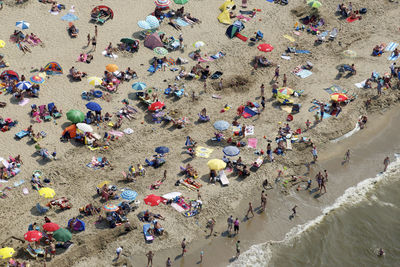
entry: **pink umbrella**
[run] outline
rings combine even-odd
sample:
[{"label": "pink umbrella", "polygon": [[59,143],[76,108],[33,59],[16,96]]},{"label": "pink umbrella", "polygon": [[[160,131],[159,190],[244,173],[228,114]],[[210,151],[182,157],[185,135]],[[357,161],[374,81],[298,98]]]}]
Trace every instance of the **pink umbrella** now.
[{"label": "pink umbrella", "polygon": [[264,43],[259,45],[258,46],[257,48],[261,51],[264,52],[271,52],[274,48],[273,46],[269,44]]}]

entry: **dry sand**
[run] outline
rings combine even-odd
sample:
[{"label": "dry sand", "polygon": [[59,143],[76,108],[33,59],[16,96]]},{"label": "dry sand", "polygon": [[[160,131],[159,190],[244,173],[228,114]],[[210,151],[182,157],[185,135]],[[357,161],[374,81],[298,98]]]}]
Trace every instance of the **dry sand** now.
[{"label": "dry sand", "polygon": [[[184,8],[201,20],[202,24],[182,28],[186,48],[184,53],[172,52],[171,57],[186,57],[192,50],[191,44],[201,39],[207,45],[201,50],[210,55],[222,50],[227,56],[209,64],[212,71],[223,71],[224,87],[222,91],[214,91],[215,82],[208,81],[207,93],[201,94],[203,83],[196,81],[185,82],[188,94],[194,91],[200,96],[193,104],[189,96],[175,102],[161,96],[169,110],[175,110],[191,119],[192,124],[181,130],[154,124],[144,110],[134,98],[130,83],[123,83],[110,102],[99,101],[105,111],[114,112],[122,107],[121,100],[130,97],[130,102],[141,111],[136,120],[124,121],[122,129],[129,127],[135,130],[134,134],[121,138],[113,143],[109,151],[93,152],[84,147],[59,142],[60,133],[69,123],[65,117],[53,122],[34,124],[33,130],[47,132],[47,137],[41,141],[41,146],[58,152],[58,161],[44,162],[34,155],[35,149],[25,138],[17,142],[12,136],[31,124],[29,116],[30,104],[46,104],[53,101],[65,112],[73,108],[84,110],[86,102],[80,98],[81,92],[90,88],[85,79],[81,82],[70,82],[66,75],[49,77],[41,87],[40,98],[32,99],[26,106],[19,106],[10,95],[0,94],[0,100],[8,103],[0,115],[18,120],[19,124],[10,131],[1,134],[0,145],[1,157],[20,154],[24,162],[21,173],[2,187],[22,179],[26,181],[24,185],[8,192],[9,198],[1,200],[0,212],[8,218],[2,220],[3,231],[0,240],[13,236],[22,237],[29,223],[43,219],[35,213],[34,204],[46,202],[33,190],[25,197],[21,191],[21,187],[27,187],[32,171],[39,169],[52,181],[51,186],[59,196],[65,196],[71,199],[74,209],[62,212],[49,211],[48,216],[55,222],[65,226],[67,220],[78,213],[77,208],[91,202],[99,203],[95,190],[96,184],[107,179],[120,188],[129,187],[137,191],[141,200],[150,193],[162,194],[177,190],[174,184],[179,177],[179,166],[189,162],[200,172],[204,209],[199,217],[185,218],[170,207],[162,205],[150,209],[167,217],[163,224],[167,234],[149,245],[145,245],[136,213],[129,214],[130,221],[139,228],[127,235],[120,235],[121,229],[102,229],[94,224],[95,218],[85,218],[88,230],[73,237],[75,246],[64,255],[57,256],[49,265],[71,266],[75,263],[80,266],[110,266],[116,246],[124,245],[124,256],[120,261],[132,264],[133,255],[148,251],[177,246],[184,235],[190,243],[202,235],[208,218],[224,218],[236,210],[265,177],[274,177],[281,166],[296,167],[287,171],[288,175],[304,169],[303,162],[311,160],[310,149],[295,145],[294,150],[272,164],[266,164],[244,181],[230,178],[230,187],[209,185],[205,182],[208,176],[207,159],[197,158],[190,160],[183,152],[185,137],[189,135],[201,145],[214,148],[211,158],[222,158],[221,146],[208,142],[214,131],[211,123],[197,124],[197,113],[206,106],[212,123],[220,119],[232,121],[237,106],[259,97],[259,85],[265,82],[267,99],[271,96],[269,82],[273,74],[273,68],[262,68],[254,72],[250,64],[255,55],[262,55],[259,51],[236,38],[231,40],[225,36],[226,26],[216,21],[222,1],[191,1]],[[249,2],[249,7],[262,9],[255,18],[246,23],[244,33],[250,36],[257,30],[264,31],[264,41],[272,44],[276,49],[266,57],[281,66],[281,74],[287,73],[289,87],[306,91],[297,101],[303,106],[291,124],[292,128],[304,128],[305,119],[313,120],[313,113],[307,112],[313,98],[328,102],[330,96],[321,89],[337,84],[358,95],[358,99],[344,108],[339,117],[325,120],[307,134],[317,145],[320,150],[328,144],[327,140],[336,138],[352,129],[359,115],[365,113],[363,102],[366,98],[375,95],[375,90],[358,90],[353,84],[368,78],[373,70],[383,73],[387,72],[390,62],[383,56],[378,58],[370,56],[373,46],[382,42],[399,41],[397,19],[398,5],[380,1],[352,1],[355,8],[368,7],[368,13],[362,20],[349,24],[333,15],[339,0],[324,4],[320,11],[327,24],[326,29],[340,28],[337,40],[314,47],[315,36],[305,33],[295,37],[300,48],[312,50],[312,55],[293,55],[289,62],[279,57],[290,43],[283,35],[293,35],[293,25],[299,19],[290,11],[304,5],[303,1],[292,1],[287,7],[254,0]],[[101,76],[107,63],[115,63],[123,70],[130,66],[148,86],[163,89],[173,82],[175,73],[170,71],[147,74],[148,62],[154,53],[141,45],[140,52],[129,56],[120,55],[116,61],[100,55],[110,41],[116,44],[120,38],[129,37],[140,30],[136,23],[154,10],[153,1],[101,1],[115,10],[115,18],[99,27],[98,43],[93,62],[89,65],[75,62],[80,52],[91,50],[85,47],[87,33],[94,34],[94,25],[88,22],[91,10],[98,1],[68,1],[66,10],[73,4],[76,8],[76,14],[80,19],[75,23],[80,32],[78,38],[70,39],[66,31],[67,24],[60,19],[67,11],[55,16],[49,13],[50,6],[33,1],[15,7],[12,1],[5,1],[0,30],[0,39],[6,40],[7,46],[1,49],[12,69],[28,77],[32,69],[41,67],[50,61],[57,61],[64,69],[64,75],[72,65],[92,76]],[[263,136],[274,139],[279,122],[285,121],[287,113],[277,108],[274,102],[269,102],[262,115],[253,119],[239,119],[243,123],[255,125],[255,137],[259,139],[258,149],[265,148],[267,143]],[[143,163],[144,158],[152,155],[155,147],[166,144],[171,150],[163,167],[156,170],[148,168],[148,173],[135,184],[125,184],[120,173],[133,163]],[[25,32],[34,32],[45,43],[45,47],[32,47],[32,53],[25,55],[8,40],[14,29],[15,22],[22,19],[31,23],[31,28]],[[399,100],[397,91],[387,90],[382,98],[373,101],[372,111],[376,112]],[[93,170],[85,167],[92,157],[102,155],[111,160],[114,170]],[[355,62],[358,75],[345,79],[335,80],[337,65]],[[305,79],[300,79],[290,73],[297,65],[310,61],[314,64],[313,75]],[[157,192],[149,191],[149,185],[161,177],[165,168],[168,172],[168,179]],[[253,149],[243,148],[241,154],[247,164],[256,158]],[[235,79],[248,79],[248,85],[239,89],[227,86]],[[359,56],[354,59],[345,58],[340,54],[346,49],[354,50]],[[179,33],[163,23],[160,30],[177,37]],[[196,198],[196,193],[179,188],[187,198]],[[224,114],[219,112],[226,103],[233,108]],[[222,95],[220,100],[211,98],[212,93]],[[16,257],[29,259],[21,250]],[[107,129],[102,125],[97,131],[102,135]],[[149,208],[142,204],[138,211]],[[191,60],[186,69],[195,64]]]}]

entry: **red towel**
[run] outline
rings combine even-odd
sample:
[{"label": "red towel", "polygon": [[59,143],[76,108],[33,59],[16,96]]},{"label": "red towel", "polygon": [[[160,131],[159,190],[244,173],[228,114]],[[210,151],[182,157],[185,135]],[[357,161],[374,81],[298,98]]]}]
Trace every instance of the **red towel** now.
[{"label": "red towel", "polygon": [[235,36],[245,42],[249,39],[247,37],[240,34],[241,33],[236,33]]},{"label": "red towel", "polygon": [[350,23],[356,21],[360,18],[358,17],[357,17],[353,19],[350,17],[349,17],[345,20],[348,20],[346,21]]}]

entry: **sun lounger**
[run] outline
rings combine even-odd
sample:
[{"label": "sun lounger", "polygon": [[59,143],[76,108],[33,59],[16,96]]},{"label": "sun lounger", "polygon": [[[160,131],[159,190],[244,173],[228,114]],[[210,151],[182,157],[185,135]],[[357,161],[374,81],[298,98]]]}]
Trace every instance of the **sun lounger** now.
[{"label": "sun lounger", "polygon": [[286,139],[286,149],[288,150],[292,150],[292,146],[291,141],[290,139]]},{"label": "sun lounger", "polygon": [[219,173],[218,178],[217,176],[217,180],[219,178],[220,183],[221,181],[222,186],[226,186],[229,185],[229,181],[224,171],[222,169]]}]

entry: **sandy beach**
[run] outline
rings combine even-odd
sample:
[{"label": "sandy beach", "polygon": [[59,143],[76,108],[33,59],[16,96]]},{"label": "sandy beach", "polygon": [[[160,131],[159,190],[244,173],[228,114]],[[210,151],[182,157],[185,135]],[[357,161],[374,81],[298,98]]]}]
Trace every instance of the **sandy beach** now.
[{"label": "sandy beach", "polygon": [[[225,36],[228,25],[217,22],[222,1],[190,0],[182,7],[201,22],[176,30],[164,20],[158,30],[176,38],[182,33],[184,50],[170,51],[166,57],[188,59],[188,64],[182,65],[188,72],[197,62],[189,57],[195,42],[204,41],[200,53],[204,58],[221,52],[225,55],[215,60],[201,63],[202,68],[209,65],[211,74],[219,70],[223,75],[218,79],[207,79],[205,89],[203,80],[176,79],[181,65],[170,66],[164,71],[148,72],[149,62],[156,54],[145,46],[139,36],[142,29],[136,24],[154,11],[154,1],[75,1],[59,2],[65,6],[57,16],[49,12],[51,5],[31,0],[21,4],[5,0],[1,15],[0,40],[6,41],[0,52],[9,66],[0,70],[12,70],[27,77],[44,74],[38,98],[25,97],[24,105],[4,88],[0,98],[7,105],[0,109],[0,117],[18,121],[17,125],[0,134],[0,157],[6,159],[20,155],[23,162],[17,175],[1,182],[0,190],[7,195],[0,200],[0,212],[5,215],[1,221],[4,230],[0,235],[1,247],[14,247],[16,260],[29,262],[33,266],[43,266],[43,258],[33,259],[25,250],[28,243],[19,241],[13,237],[23,240],[30,223],[44,224],[43,215],[37,213],[36,204],[44,205],[52,199],[42,198],[30,183],[33,171],[38,170],[51,181],[45,185],[55,190],[56,197],[68,197],[73,208],[61,211],[57,208],[50,209],[45,215],[65,229],[68,220],[79,215],[79,208],[90,203],[102,209],[105,204],[119,204],[122,198],[103,202],[96,191],[96,186],[104,180],[115,186],[117,195],[122,193],[121,188],[137,191],[138,208],[126,215],[134,229],[125,233],[123,225],[110,229],[107,222],[96,223],[98,216],[82,216],[86,230],[72,233],[73,246],[66,251],[59,249],[54,259],[46,258],[46,266],[145,266],[147,262],[145,255],[149,250],[155,251],[154,266],[164,266],[167,257],[171,257],[175,266],[196,266],[201,251],[205,251],[205,260],[198,266],[251,266],[239,260],[233,260],[235,242],[240,238],[242,242],[242,253],[253,245],[271,240],[282,240],[289,230],[316,217],[349,187],[381,171],[383,158],[392,152],[390,141],[396,138],[386,133],[396,132],[397,103],[399,98],[398,78],[392,77],[392,89],[383,90],[382,96],[377,96],[376,81],[370,89],[358,88],[354,85],[369,78],[374,71],[382,76],[390,71],[390,50],[379,57],[371,56],[372,48],[382,43],[399,42],[398,4],[387,1],[378,2],[352,1],[354,9],[368,8],[361,20],[350,23],[335,13],[341,1],[326,1],[318,10],[325,23],[319,31],[338,29],[337,37],[316,44],[317,36],[295,27],[300,19],[317,11],[308,8],[305,1],[292,1],[286,6],[259,0],[248,0],[248,8],[242,8],[239,0],[233,12],[257,10],[252,17],[245,15],[242,34],[250,38],[258,31],[264,32],[263,40],[255,42]],[[120,129],[114,129],[105,122],[90,125],[101,137],[113,130],[123,133],[128,127],[134,131],[109,141],[108,149],[92,149],[73,140],[60,142],[63,130],[72,124],[66,117],[67,110],[76,109],[86,114],[88,101],[81,97],[82,92],[94,89],[85,76],[79,83],[66,76],[72,66],[90,76],[103,77],[107,64],[116,64],[122,72],[128,67],[136,71],[138,78],[120,83],[116,92],[109,94],[109,99],[94,99],[101,106],[103,116],[107,111],[113,115],[112,122],[116,123],[117,112],[123,108],[125,99],[138,111],[132,119],[123,118]],[[246,178],[239,177],[233,172],[226,171],[230,185],[222,187],[219,182],[209,183],[209,169],[206,163],[211,159],[222,159],[229,138],[246,142],[239,155],[248,167],[258,158],[256,151],[265,150],[270,139],[275,151],[278,128],[285,127],[287,122],[293,131],[300,128],[303,133],[297,137],[311,139],[318,150],[318,160],[307,174],[307,166],[312,160],[312,146],[295,141],[283,156],[274,154],[275,162],[266,161]],[[174,184],[185,177],[179,169],[189,163],[197,170],[202,202],[201,212],[193,217],[186,217],[168,205],[148,206],[142,200],[151,193],[160,196],[170,192],[181,192],[186,200],[197,200],[198,191]],[[235,137],[232,125],[224,132],[225,140],[220,142],[212,141],[215,131],[213,124],[220,119],[231,123],[237,115],[237,108],[249,102],[261,102],[260,85],[265,84],[266,107],[261,113],[250,118],[238,117],[238,123],[254,126],[254,134],[241,138]],[[142,81],[166,106],[165,110],[175,119],[186,117],[189,122],[182,130],[167,122],[155,123],[145,104],[137,98],[131,85]],[[294,103],[301,105],[299,113],[293,115],[293,121],[286,122],[291,106],[282,105],[271,95],[275,65],[280,66],[280,77],[276,84],[282,88],[282,75],[287,74],[287,86],[302,93],[300,97],[290,96]],[[333,85],[345,89],[344,93],[355,100],[341,106],[339,116],[329,116],[316,124],[314,107],[319,108],[315,101],[331,104],[331,95],[324,90]],[[283,183],[293,175],[311,177],[315,186],[315,174],[325,169],[333,175],[327,184],[328,193],[318,197],[305,191],[306,182],[285,187]],[[161,222],[165,234],[156,237],[152,243],[146,244],[138,214],[147,210],[165,217]],[[15,23],[21,20],[29,22],[30,28],[22,31],[26,34],[34,32],[44,45],[29,46],[31,53],[24,54],[10,38],[16,28]],[[90,11],[100,3],[113,9],[114,18],[97,27],[98,32],[96,52],[87,46],[87,34],[95,35],[94,23],[90,23]],[[34,142],[28,137],[17,139],[14,135],[32,124],[34,133],[42,131],[47,135],[37,144],[57,154],[56,160],[45,160],[36,151]],[[63,112],[61,118],[39,123],[30,116],[31,105],[46,105],[52,102]],[[114,48],[121,38],[140,39],[139,52],[114,52],[119,57],[114,59],[101,55],[111,41]],[[213,150],[209,157],[190,157],[186,152],[185,140],[188,135],[200,146]],[[154,148],[164,145],[170,149],[161,168],[154,168],[146,165],[145,160],[155,154]],[[231,214],[240,218],[242,228],[238,237],[226,238],[226,220]],[[135,183],[127,182],[121,174],[137,163],[147,167],[145,176],[139,176]],[[367,128],[337,143],[329,142],[352,130],[361,115],[368,115]],[[267,212],[259,212],[259,199],[262,183],[266,178],[273,183],[274,189],[268,190]],[[79,31],[77,38],[71,38],[67,33],[68,23],[60,19],[69,12],[80,18],[73,22]],[[49,62],[57,62],[63,69],[63,75],[47,75],[38,71]],[[186,90],[181,98],[164,95],[164,89],[175,83]],[[94,157],[107,157],[112,166],[96,169],[87,167]],[[291,73],[298,66],[306,65],[312,63],[311,76],[303,79]],[[253,68],[254,56],[266,56],[274,66]],[[338,166],[348,148],[355,152],[350,165],[338,170]],[[339,75],[340,64],[354,64],[357,71],[354,75]],[[255,218],[243,219],[250,200],[255,209]],[[184,237],[188,243],[188,255],[180,258],[180,243]],[[82,52],[94,55],[91,63],[76,62]],[[260,52],[256,47],[264,42],[275,47],[271,53]],[[216,219],[215,234],[208,237],[207,221]],[[205,107],[210,122],[198,123],[198,115]],[[286,53],[286,48],[296,46],[298,50],[309,50],[310,54]],[[289,221],[290,211],[295,204],[299,206],[299,216]],[[162,178],[166,169],[167,177],[156,191],[150,186]],[[123,245],[122,257],[115,261],[115,249]],[[257,139],[256,148],[248,147],[249,138]],[[365,162],[363,154],[379,151]],[[275,182],[279,170],[283,171],[283,178]],[[305,132],[307,119],[311,121],[312,127]],[[343,56],[345,51],[354,52],[354,57]],[[172,1],[170,9],[182,8]],[[371,102],[367,110],[365,103],[369,98]]]}]

